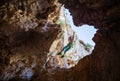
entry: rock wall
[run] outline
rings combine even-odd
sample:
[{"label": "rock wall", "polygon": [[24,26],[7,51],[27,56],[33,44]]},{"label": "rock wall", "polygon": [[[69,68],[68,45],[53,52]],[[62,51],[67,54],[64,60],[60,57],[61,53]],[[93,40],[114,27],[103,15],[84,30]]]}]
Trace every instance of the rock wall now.
[{"label": "rock wall", "polygon": [[[120,11],[119,13],[120,4],[119,6],[120,1],[118,0],[105,0],[107,1],[102,0],[98,1],[94,0],[91,1],[87,0],[75,0],[77,1],[71,0],[58,0],[63,4],[64,4],[66,8],[68,8],[71,13],[72,14],[75,25],[79,25],[86,24],[93,25],[97,28],[104,28],[108,29],[106,28],[112,27],[114,26],[115,27],[114,25],[119,23],[120,16],[119,15]],[[108,26],[109,24],[109,27]]]},{"label": "rock wall", "polygon": [[[72,29],[70,26],[66,17],[64,9],[66,9],[62,6],[60,11],[60,15],[58,20],[57,23],[61,25],[61,31],[62,29],[61,33],[59,33],[57,37],[53,42],[51,46],[49,51],[47,61],[46,59],[46,64],[44,65],[47,69],[47,67],[51,68],[50,67],[55,69],[56,68],[70,68],[76,65],[80,59],[86,56],[87,55],[91,54],[92,48],[91,48],[84,44],[85,43],[81,40],[79,40],[76,34]],[[70,39],[71,37],[71,41]],[[71,47],[70,45],[71,43]]]},{"label": "rock wall", "polygon": [[65,5],[65,7],[69,9],[73,16],[74,23],[77,25],[88,24],[93,25],[97,28],[99,29],[93,40],[97,43],[94,50],[91,55],[87,56],[79,61],[79,63],[73,68],[67,70],[65,69],[60,69],[56,68],[53,74],[49,74],[48,71],[42,69],[42,65],[44,64],[47,57],[47,53],[52,43],[57,36],[59,29],[60,26],[54,23],[58,18],[58,14],[60,6],[57,2],[57,0],[2,0],[4,1],[0,1],[0,80],[9,81],[24,81],[30,80],[31,76],[32,77],[31,81],[120,81],[120,69],[119,71],[120,65],[120,61],[119,56],[120,58],[120,51],[119,53],[120,47],[120,37],[119,39],[120,31],[119,25],[120,21],[120,11],[119,13],[120,7],[120,1],[118,0],[102,0],[98,1],[94,0],[60,0],[58,1]]},{"label": "rock wall", "polygon": [[[65,72],[61,72],[62,76],[64,73],[64,77],[65,75],[67,76],[62,79],[64,80],[59,80],[58,77],[60,76],[56,76],[57,81],[96,81],[119,81],[120,79],[120,69],[119,71],[120,65],[119,63],[120,59],[120,51],[119,53],[120,47],[120,42],[119,44],[120,37],[119,39],[120,32],[119,23],[120,17],[119,13],[120,15],[119,8],[120,10],[120,5],[118,0],[105,0],[107,1],[102,0],[98,1],[94,0],[90,1],[91,0],[59,0],[61,3],[65,5],[65,7],[69,9],[73,17],[74,23],[77,25],[88,24],[93,25],[97,28],[99,29],[93,39],[95,41],[96,45],[94,50],[91,55],[88,56],[84,58],[80,61],[76,67],[71,69],[71,73],[70,71],[69,74]],[[68,79],[66,78],[69,77]],[[66,75],[67,74],[69,75]]]},{"label": "rock wall", "polygon": [[[58,13],[55,12],[59,11],[60,6],[59,4],[56,3],[56,1],[42,0],[6,0],[4,1],[0,1],[0,80],[3,81],[29,81],[32,77],[37,75],[40,74],[47,57],[47,54],[49,51],[50,46],[54,40],[57,36],[57,34],[61,31],[60,26],[60,25],[53,23],[56,21]],[[55,7],[58,6],[59,6],[59,7]]]}]

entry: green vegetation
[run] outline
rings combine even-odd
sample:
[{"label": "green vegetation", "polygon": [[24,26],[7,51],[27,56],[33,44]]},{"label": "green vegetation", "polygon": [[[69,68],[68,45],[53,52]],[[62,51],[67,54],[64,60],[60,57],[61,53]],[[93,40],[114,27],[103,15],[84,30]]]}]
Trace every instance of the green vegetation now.
[{"label": "green vegetation", "polygon": [[62,28],[63,27],[65,26],[62,21],[62,20],[59,19],[57,22],[57,24],[60,24]]}]

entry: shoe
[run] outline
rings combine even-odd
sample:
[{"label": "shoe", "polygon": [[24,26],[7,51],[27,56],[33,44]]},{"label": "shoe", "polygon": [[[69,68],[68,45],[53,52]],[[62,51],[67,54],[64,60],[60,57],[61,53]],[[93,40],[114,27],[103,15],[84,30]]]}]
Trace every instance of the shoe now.
[{"label": "shoe", "polygon": [[61,55],[61,52],[60,52],[58,53],[57,54],[57,55]]},{"label": "shoe", "polygon": [[65,56],[65,54],[60,57],[62,58],[66,57]]}]

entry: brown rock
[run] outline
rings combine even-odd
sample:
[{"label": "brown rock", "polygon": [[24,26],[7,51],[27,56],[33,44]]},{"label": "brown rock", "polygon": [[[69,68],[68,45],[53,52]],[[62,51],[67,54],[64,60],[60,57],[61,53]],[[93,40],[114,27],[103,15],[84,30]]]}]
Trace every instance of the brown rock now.
[{"label": "brown rock", "polygon": [[[54,3],[55,0],[16,0],[5,0],[0,2],[0,55],[0,75],[0,79],[3,80],[8,80],[12,78],[13,78],[12,81],[15,80],[17,81],[22,79],[19,79],[19,75],[26,69],[24,68],[32,68],[32,69],[29,70],[35,74],[32,80],[35,81],[120,81],[120,69],[119,71],[120,65],[120,51],[119,53],[120,47],[120,37],[119,39],[120,31],[119,25],[120,21],[120,11],[119,13],[120,7],[120,1],[118,0],[102,0],[98,1],[94,0],[58,0],[63,4],[64,4],[66,8],[68,8],[73,16],[74,23],[77,25],[87,24],[92,25],[99,29],[96,34],[94,38],[94,40],[96,43],[95,49],[91,55],[87,56],[80,61],[75,67],[68,70],[62,69],[58,69],[53,73],[55,74],[50,73],[49,75],[47,71],[42,71],[42,73],[39,69],[43,66],[40,66],[43,64],[46,57],[46,52],[48,52],[48,50],[52,42],[55,38],[58,32],[58,30],[53,30],[54,27],[48,28],[47,32],[42,32],[38,30],[41,30],[45,23],[43,22],[47,20],[49,14],[53,12],[55,10],[56,6]],[[33,69],[31,64],[34,63],[34,59],[36,59],[35,63],[37,64]],[[23,64],[23,68],[22,66],[18,67],[19,64]],[[57,15],[54,15],[57,17],[58,13]],[[15,58],[12,60],[10,59]]]}]

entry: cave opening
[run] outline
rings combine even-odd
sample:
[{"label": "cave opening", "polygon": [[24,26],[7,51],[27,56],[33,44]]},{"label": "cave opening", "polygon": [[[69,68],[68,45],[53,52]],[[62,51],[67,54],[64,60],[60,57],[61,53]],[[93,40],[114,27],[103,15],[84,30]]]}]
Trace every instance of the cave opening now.
[{"label": "cave opening", "polygon": [[95,45],[95,43],[92,39],[96,33],[97,29],[93,26],[92,25],[84,24],[80,26],[75,26],[73,20],[73,18],[71,14],[68,9],[67,9],[63,6],[64,11],[66,19],[67,19],[67,22],[75,33],[76,33],[79,39],[80,40],[84,41],[85,44],[89,44],[92,45],[93,49]]},{"label": "cave opening", "polygon": [[63,6],[62,6],[60,11],[59,18],[57,22],[58,25],[59,23],[62,31],[61,30],[61,34],[60,32],[57,37],[53,42],[49,50],[49,52],[47,56],[47,60],[45,64],[45,65],[47,64],[49,68],[51,66],[52,67],[67,68],[68,69],[75,66],[79,61],[79,60],[88,55],[91,54],[94,48],[95,44],[92,39],[93,38],[95,33],[96,33],[97,29],[94,28],[94,26],[90,26],[86,24],[79,27],[75,26],[73,22],[72,17],[70,14],[69,10],[67,9]]},{"label": "cave opening", "polygon": [[[5,0],[0,2],[0,41],[0,81],[90,81],[88,80],[95,81],[120,81],[119,72],[120,65],[119,60],[120,52],[119,54],[120,44],[120,39],[119,37],[120,33],[119,22],[120,16],[118,11],[120,7],[119,0],[103,0],[99,1],[93,0],[92,1],[88,0]],[[89,28],[94,28],[94,26],[99,29],[96,34],[94,38],[96,45],[94,50],[90,56],[88,47],[85,45],[88,43],[92,44],[90,41],[88,42],[82,39],[82,34],[76,35],[79,33],[83,32],[84,37],[89,37],[87,33],[85,32],[94,31]],[[69,9],[74,19],[74,24],[79,25],[86,23],[80,27],[76,27],[72,26],[69,20],[70,17],[66,19],[65,12],[59,15],[63,16],[59,18],[56,25],[56,21],[58,17],[59,8],[60,8],[59,2]],[[43,69],[44,62],[45,63],[47,57],[49,62],[45,65],[49,68]],[[87,24],[95,25],[89,27],[85,24]],[[61,29],[59,33],[59,28]],[[55,69],[51,69],[51,67],[54,68]],[[81,29],[87,30],[85,31]]]}]

